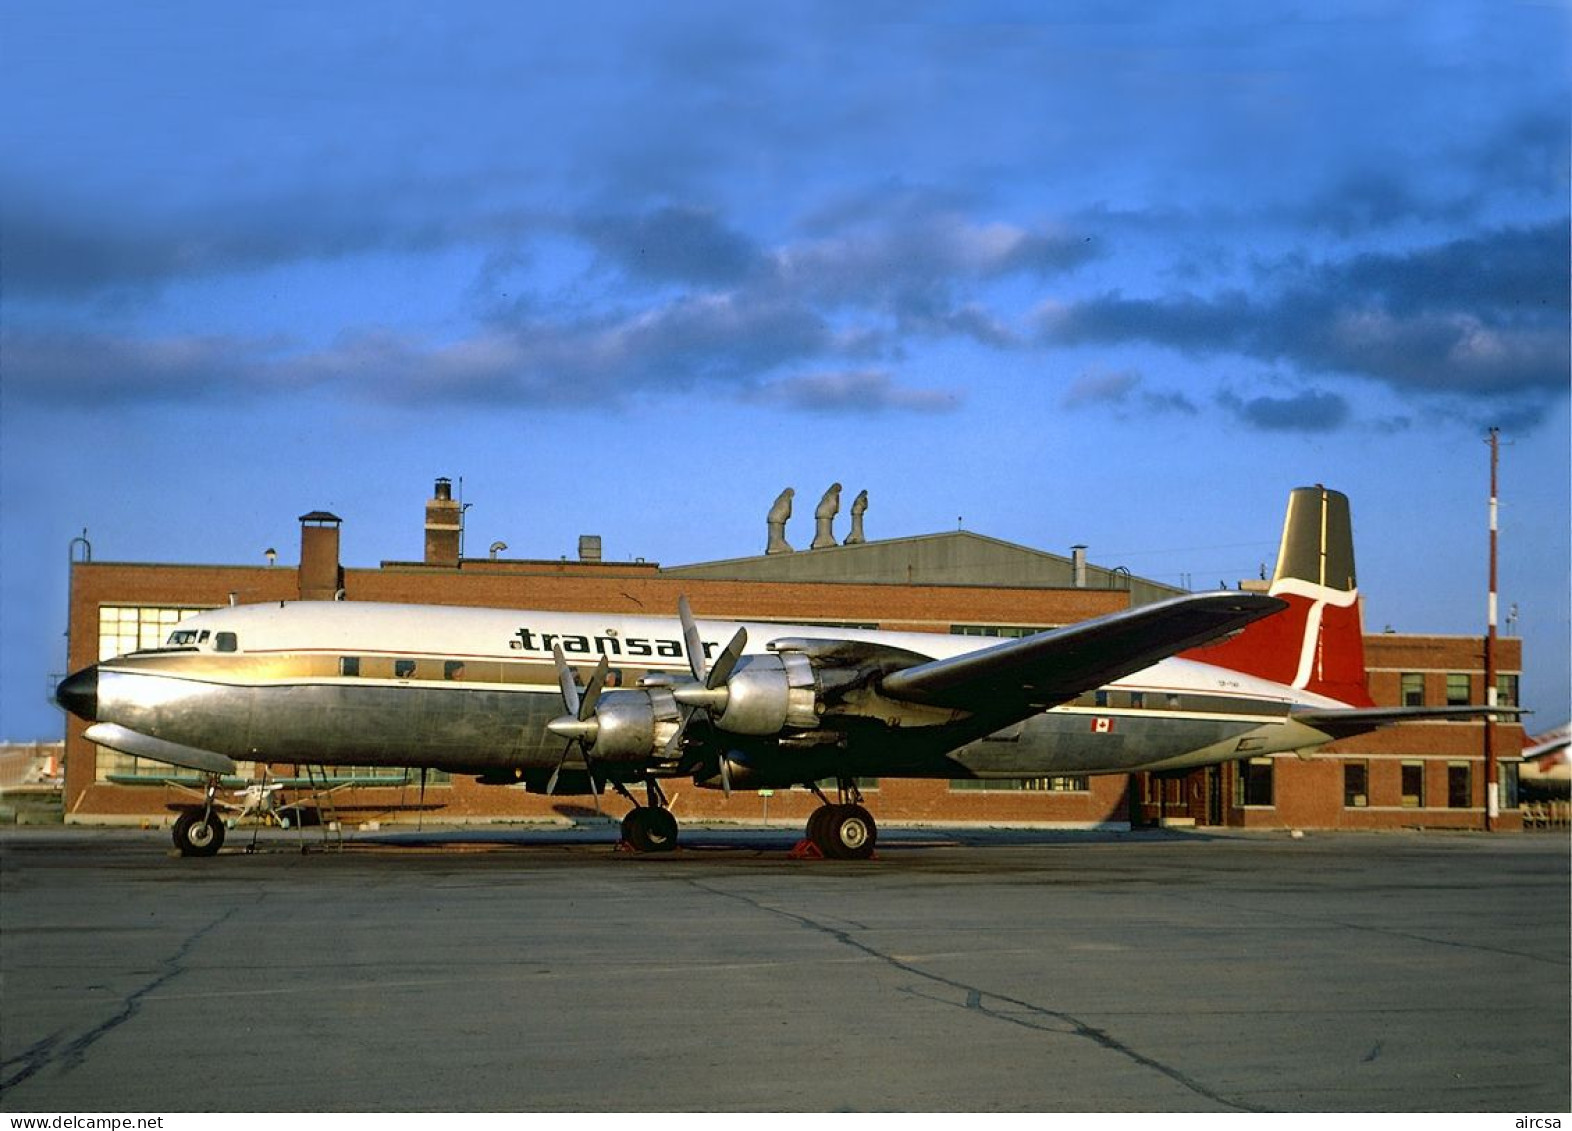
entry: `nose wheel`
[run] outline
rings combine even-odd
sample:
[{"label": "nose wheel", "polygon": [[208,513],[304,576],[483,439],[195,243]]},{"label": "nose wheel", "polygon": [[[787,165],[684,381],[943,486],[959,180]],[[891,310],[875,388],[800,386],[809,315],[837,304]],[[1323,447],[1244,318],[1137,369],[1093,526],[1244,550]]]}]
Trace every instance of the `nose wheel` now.
[{"label": "nose wheel", "polygon": [[215,855],[223,844],[225,833],[225,827],[218,814],[210,809],[187,809],[176,821],[173,827],[173,841],[182,856],[206,857]]}]

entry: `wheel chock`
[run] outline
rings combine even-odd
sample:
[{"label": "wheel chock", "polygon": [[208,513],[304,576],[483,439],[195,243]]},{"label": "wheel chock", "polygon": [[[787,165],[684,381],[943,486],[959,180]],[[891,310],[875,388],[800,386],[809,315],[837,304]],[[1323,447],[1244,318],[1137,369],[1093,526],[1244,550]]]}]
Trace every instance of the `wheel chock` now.
[{"label": "wheel chock", "polygon": [[824,852],[812,841],[806,838],[797,842],[788,854],[788,859],[799,860],[817,860],[826,859]]}]

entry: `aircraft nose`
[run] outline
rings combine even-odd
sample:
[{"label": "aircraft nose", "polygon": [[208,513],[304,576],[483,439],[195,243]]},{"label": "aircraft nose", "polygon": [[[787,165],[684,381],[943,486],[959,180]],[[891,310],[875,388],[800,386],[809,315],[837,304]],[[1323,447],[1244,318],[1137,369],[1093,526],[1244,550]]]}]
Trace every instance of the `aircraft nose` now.
[{"label": "aircraft nose", "polygon": [[98,671],[96,665],[83,669],[69,676],[58,685],[55,695],[56,702],[63,708],[78,717],[90,722],[97,721]]}]

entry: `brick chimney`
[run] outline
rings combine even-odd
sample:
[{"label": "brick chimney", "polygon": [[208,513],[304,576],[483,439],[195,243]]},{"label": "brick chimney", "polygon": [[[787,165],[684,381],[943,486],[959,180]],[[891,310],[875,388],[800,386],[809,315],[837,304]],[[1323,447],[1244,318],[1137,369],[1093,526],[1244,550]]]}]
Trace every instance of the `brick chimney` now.
[{"label": "brick chimney", "polygon": [[315,511],[301,516],[301,548],[298,575],[299,595],[301,600],[333,600],[343,585],[343,574],[339,559],[341,518],[326,511]]},{"label": "brick chimney", "polygon": [[425,513],[425,565],[454,568],[459,565],[463,517],[461,504],[453,500],[450,479],[438,478],[435,482],[434,497],[427,502]]}]

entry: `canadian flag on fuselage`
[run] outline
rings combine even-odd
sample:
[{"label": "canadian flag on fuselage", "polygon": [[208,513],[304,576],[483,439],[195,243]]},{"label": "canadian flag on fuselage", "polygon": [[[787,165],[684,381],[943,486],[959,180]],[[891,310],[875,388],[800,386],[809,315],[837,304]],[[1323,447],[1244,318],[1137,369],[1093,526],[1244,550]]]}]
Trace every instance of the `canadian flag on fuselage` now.
[{"label": "canadian flag on fuselage", "polygon": [[1288,603],[1288,609],[1254,623],[1227,640],[1182,653],[1188,658],[1235,670],[1336,699],[1352,707],[1373,707],[1366,680],[1361,612],[1356,578],[1351,518],[1347,496],[1317,485],[1291,491],[1276,567],[1268,592]]}]

